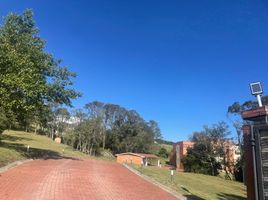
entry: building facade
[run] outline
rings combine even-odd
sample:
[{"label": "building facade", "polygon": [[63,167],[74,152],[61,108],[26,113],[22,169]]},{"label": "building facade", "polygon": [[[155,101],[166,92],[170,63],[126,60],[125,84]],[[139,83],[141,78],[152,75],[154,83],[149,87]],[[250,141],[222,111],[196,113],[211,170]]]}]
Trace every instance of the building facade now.
[{"label": "building facade", "polygon": [[173,145],[173,149],[171,154],[170,157],[170,164],[174,166],[177,170],[182,171],[184,171],[184,168],[182,163],[181,160],[186,154],[187,156],[187,149],[193,147],[194,143],[190,141],[182,141],[178,142]]},{"label": "building facade", "polygon": [[[170,164],[174,166],[178,171],[184,171],[184,167],[182,162],[181,161],[182,158],[187,155],[187,150],[188,148],[192,148],[194,146],[194,142],[188,141],[181,141],[174,144],[172,152],[170,156]],[[233,173],[235,164],[240,157],[240,153],[238,145],[235,144],[231,141],[226,141],[224,144],[224,150],[225,154],[224,158],[217,158],[220,162],[221,161],[224,159],[226,163],[229,163],[228,169],[223,169],[226,171]]]}]

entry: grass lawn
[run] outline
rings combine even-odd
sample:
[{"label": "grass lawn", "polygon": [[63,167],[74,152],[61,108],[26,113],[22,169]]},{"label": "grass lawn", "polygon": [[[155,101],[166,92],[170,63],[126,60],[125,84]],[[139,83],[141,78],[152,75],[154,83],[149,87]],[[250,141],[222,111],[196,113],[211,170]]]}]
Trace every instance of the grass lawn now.
[{"label": "grass lawn", "polygon": [[[246,190],[245,186],[241,183],[222,179],[223,178],[209,176],[200,174],[188,173],[178,172],[174,172],[174,180],[175,181],[171,182],[170,177],[170,171],[166,169],[160,169],[156,167],[143,167],[142,173],[165,185],[171,188],[181,194],[182,194],[190,199],[199,200],[205,199],[206,200],[246,200]],[[131,166],[140,172],[140,166]]]},{"label": "grass lawn", "polygon": [[[78,151],[74,151],[71,147],[62,144],[58,144],[46,136],[36,135],[32,133],[28,133],[19,131],[6,131],[0,135],[1,138],[0,143],[0,167],[4,166],[14,161],[23,160],[31,158],[35,159],[38,158],[51,157],[60,158],[65,157],[84,158],[89,156]],[[28,144],[30,146],[30,150],[31,151],[27,152],[27,148]]]}]

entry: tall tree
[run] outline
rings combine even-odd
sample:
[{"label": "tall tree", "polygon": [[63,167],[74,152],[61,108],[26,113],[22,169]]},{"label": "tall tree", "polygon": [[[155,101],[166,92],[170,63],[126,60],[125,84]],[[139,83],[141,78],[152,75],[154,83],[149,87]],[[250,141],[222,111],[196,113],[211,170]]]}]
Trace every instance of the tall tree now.
[{"label": "tall tree", "polygon": [[154,140],[158,140],[162,139],[162,135],[159,127],[157,122],[153,120],[150,120],[148,123],[148,125],[151,129],[153,132],[154,136]]},{"label": "tall tree", "polygon": [[58,134],[62,135],[65,130],[66,130],[68,123],[67,123],[70,118],[70,114],[68,110],[65,108],[58,108],[55,112],[56,118],[57,130]]},{"label": "tall tree", "polygon": [[106,140],[105,123],[105,107],[104,109],[105,104],[101,102],[95,101],[90,103],[89,103],[85,105],[85,108],[88,112],[89,118],[94,119],[95,119],[99,120],[101,124],[101,128],[99,129],[100,133],[99,134],[101,135],[102,139],[102,148],[105,149],[106,144]]},{"label": "tall tree", "polygon": [[75,128],[74,132],[76,136],[77,140],[77,150],[79,150],[85,153],[87,153],[91,155],[95,155],[98,150],[100,146],[101,140],[100,130],[98,129],[101,129],[101,123],[99,119],[89,119],[82,122]]},{"label": "tall tree", "polygon": [[71,100],[81,95],[70,87],[73,83],[71,79],[76,76],[65,67],[60,66],[60,60],[53,59],[53,56],[45,51],[45,41],[39,36],[39,32],[33,20],[33,13],[31,10],[27,10],[21,15],[10,13],[5,19],[3,24],[0,28],[0,107],[7,112],[11,111],[21,115],[20,119],[25,119],[23,115],[28,116],[32,113],[35,113],[50,102],[71,106]]}]

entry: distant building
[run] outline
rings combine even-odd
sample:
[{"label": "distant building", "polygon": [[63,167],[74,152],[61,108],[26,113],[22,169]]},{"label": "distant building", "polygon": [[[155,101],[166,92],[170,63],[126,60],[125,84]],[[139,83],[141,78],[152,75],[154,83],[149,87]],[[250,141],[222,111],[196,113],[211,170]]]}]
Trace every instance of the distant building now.
[{"label": "distant building", "polygon": [[142,164],[146,166],[149,165],[154,164],[152,163],[156,164],[158,160],[158,157],[156,155],[152,154],[134,153],[128,152],[126,153],[116,154],[117,160],[118,163],[123,164],[123,163],[134,164],[140,165]]},{"label": "distant building", "polygon": [[[180,171],[184,171],[184,167],[182,162],[181,161],[182,158],[187,155],[187,149],[192,147],[194,146],[194,142],[188,141],[181,141],[179,142],[178,142],[173,145],[173,149],[170,156],[170,164],[174,166],[175,166],[176,169]],[[226,163],[229,163],[228,169],[225,169],[228,171],[232,173],[233,173],[235,164],[240,157],[240,153],[238,145],[231,141],[226,141],[224,144],[224,146],[225,158],[221,158],[222,157],[216,158],[220,161],[222,161],[224,159]]]},{"label": "distant building", "polygon": [[173,145],[173,150],[170,156],[170,164],[176,167],[177,170],[183,171],[184,169],[183,165],[181,161],[182,158],[186,155],[187,155],[187,149],[193,147],[194,143],[190,141],[181,141],[174,144]]}]

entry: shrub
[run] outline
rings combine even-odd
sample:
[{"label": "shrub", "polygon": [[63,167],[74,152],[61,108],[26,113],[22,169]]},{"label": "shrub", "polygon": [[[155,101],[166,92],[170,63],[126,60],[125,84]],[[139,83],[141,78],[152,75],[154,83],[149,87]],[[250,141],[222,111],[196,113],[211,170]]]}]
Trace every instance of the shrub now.
[{"label": "shrub", "polygon": [[161,157],[166,158],[168,157],[168,153],[166,149],[162,147],[162,149],[161,147],[157,155]]}]

